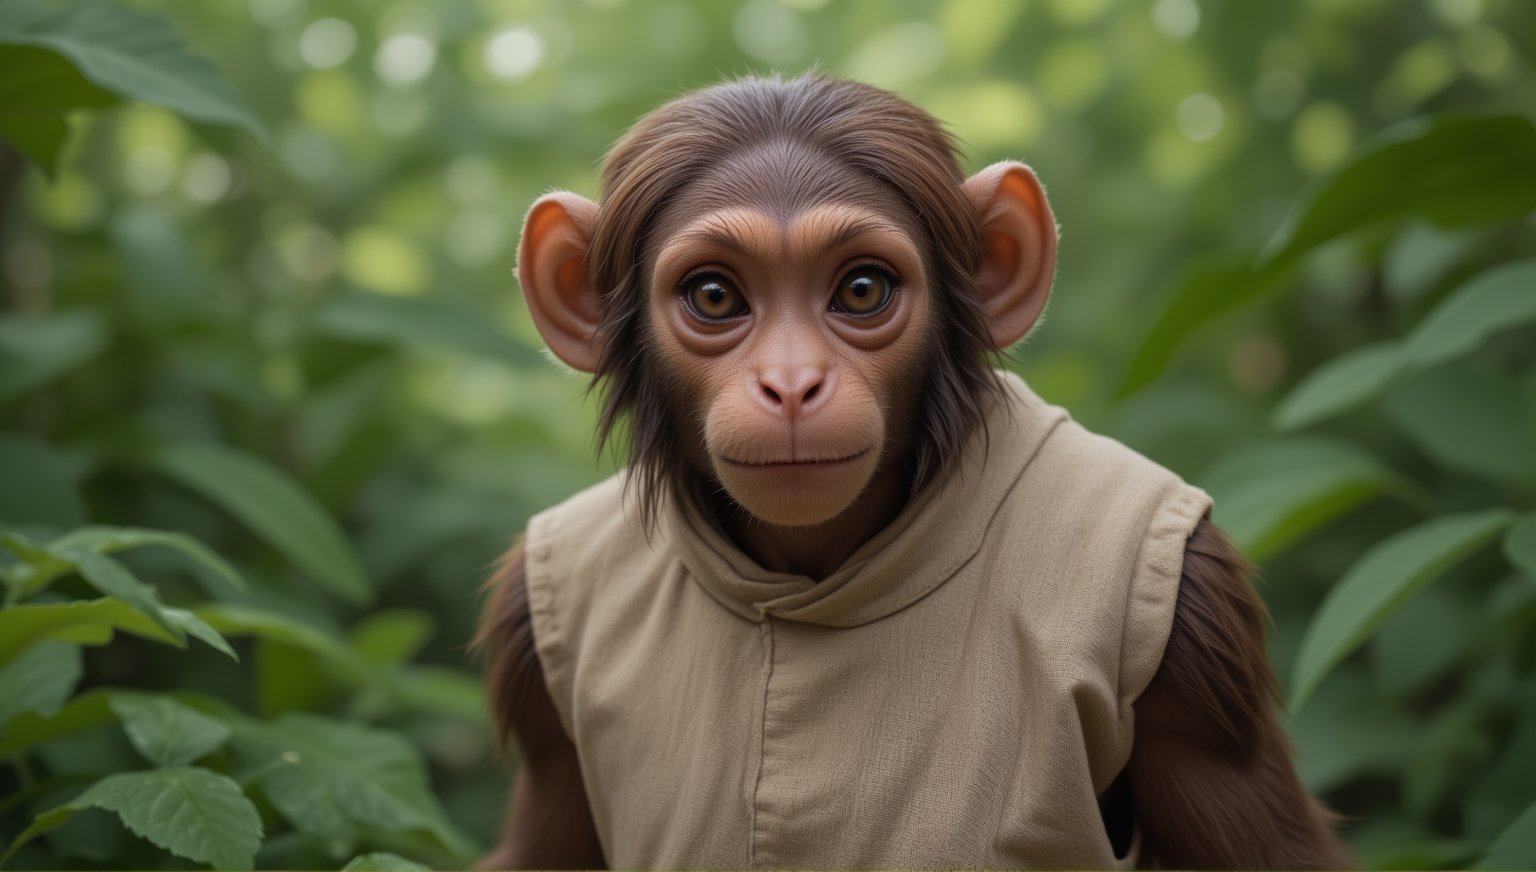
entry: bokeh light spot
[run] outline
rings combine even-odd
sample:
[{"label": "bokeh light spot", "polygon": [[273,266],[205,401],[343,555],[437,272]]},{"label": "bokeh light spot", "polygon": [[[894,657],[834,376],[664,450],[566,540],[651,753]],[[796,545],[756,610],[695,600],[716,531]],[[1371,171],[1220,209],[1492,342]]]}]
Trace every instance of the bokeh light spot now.
[{"label": "bokeh light spot", "polygon": [[388,84],[399,86],[411,85],[423,79],[432,71],[436,58],[436,46],[433,41],[418,33],[407,32],[392,34],[381,43],[374,57],[374,70],[381,80]]},{"label": "bokeh light spot", "polygon": [[736,42],[748,56],[773,64],[789,64],[801,58],[807,49],[807,41],[805,31],[796,12],[776,0],[752,0],[737,11],[732,21],[732,32]]},{"label": "bokeh light spot", "polygon": [[340,19],[324,18],[315,21],[306,27],[299,39],[299,53],[304,62],[316,69],[329,69],[343,64],[351,57],[357,46],[357,34],[352,25]]},{"label": "bokeh light spot", "polygon": [[1353,124],[1347,111],[1338,104],[1330,102],[1315,102],[1304,108],[1293,124],[1290,144],[1293,158],[1299,167],[1311,173],[1322,173],[1335,167],[1348,156],[1354,141]]},{"label": "bokeh light spot", "polygon": [[505,82],[515,82],[526,78],[538,69],[545,57],[544,42],[537,32],[527,26],[512,26],[500,30],[486,42],[482,57],[486,70],[494,77]]},{"label": "bokeh light spot", "polygon": [[1170,38],[1177,40],[1186,40],[1195,34],[1199,28],[1201,17],[1200,9],[1195,0],[1156,0],[1151,11],[1153,21],[1158,30]]},{"label": "bokeh light spot", "polygon": [[1212,95],[1203,92],[1190,95],[1181,101],[1176,111],[1176,123],[1181,133],[1192,142],[1207,142],[1220,133],[1224,122],[1224,112],[1220,101]]}]

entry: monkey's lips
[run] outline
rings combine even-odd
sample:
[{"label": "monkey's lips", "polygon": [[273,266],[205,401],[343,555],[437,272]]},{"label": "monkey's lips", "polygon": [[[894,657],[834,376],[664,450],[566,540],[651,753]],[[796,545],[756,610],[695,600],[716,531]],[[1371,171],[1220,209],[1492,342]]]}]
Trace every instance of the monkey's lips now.
[{"label": "monkey's lips", "polygon": [[825,458],[758,461],[744,461],[721,455],[719,459],[728,464],[739,468],[768,471],[781,471],[831,469],[850,464],[862,458],[870,452],[870,447],[851,454]]}]

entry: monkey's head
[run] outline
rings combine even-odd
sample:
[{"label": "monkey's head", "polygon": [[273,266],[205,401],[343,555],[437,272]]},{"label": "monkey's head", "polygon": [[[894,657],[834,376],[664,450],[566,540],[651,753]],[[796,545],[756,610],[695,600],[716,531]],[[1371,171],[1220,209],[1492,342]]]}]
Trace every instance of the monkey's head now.
[{"label": "monkey's head", "polygon": [[535,323],[554,354],[604,387],[600,440],[628,418],[632,469],[649,514],[666,487],[702,479],[716,481],[737,505],[764,523],[789,527],[824,523],[847,511],[876,479],[899,480],[914,492],[955,458],[999,387],[986,358],[1025,336],[1046,304],[1054,270],[1057,230],[1044,193],[1032,172],[1021,163],[999,162],[965,179],[951,138],[931,116],[893,93],[851,82],[811,77],[792,80],[748,79],[704,89],[667,103],[634,125],[606,158],[598,204],[567,191],[545,195],[531,207],[520,244],[518,274]]}]

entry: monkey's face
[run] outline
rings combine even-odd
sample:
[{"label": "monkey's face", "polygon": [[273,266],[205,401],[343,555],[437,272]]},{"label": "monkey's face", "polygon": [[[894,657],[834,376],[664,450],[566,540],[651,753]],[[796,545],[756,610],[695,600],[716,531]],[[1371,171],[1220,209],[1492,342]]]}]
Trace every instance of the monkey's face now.
[{"label": "monkey's face", "polygon": [[781,527],[828,522],[852,506],[877,473],[898,458],[912,410],[930,315],[930,298],[919,249],[909,233],[887,216],[861,206],[830,203],[782,217],[747,207],[710,211],[685,222],[659,246],[650,280],[649,317],[652,342],[671,383],[682,388],[679,411],[698,424],[696,450],[732,499],[759,520]]}]

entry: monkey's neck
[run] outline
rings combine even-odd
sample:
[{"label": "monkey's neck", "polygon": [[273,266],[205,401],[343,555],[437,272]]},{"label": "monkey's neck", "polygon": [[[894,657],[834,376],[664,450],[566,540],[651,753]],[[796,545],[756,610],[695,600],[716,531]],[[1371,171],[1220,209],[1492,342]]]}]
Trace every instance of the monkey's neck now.
[{"label": "monkey's neck", "polygon": [[877,473],[853,505],[830,521],[812,526],[775,526],[757,519],[723,495],[718,496],[723,531],[744,552],[765,569],[806,576],[818,582],[833,573],[866,542],[896,519],[910,498],[911,475],[898,470],[908,466],[902,463],[897,470],[886,469]]}]

